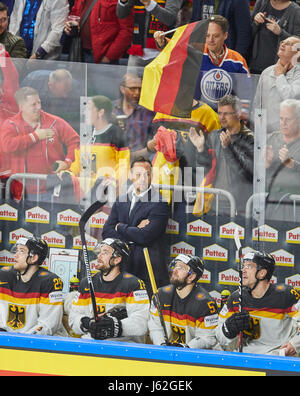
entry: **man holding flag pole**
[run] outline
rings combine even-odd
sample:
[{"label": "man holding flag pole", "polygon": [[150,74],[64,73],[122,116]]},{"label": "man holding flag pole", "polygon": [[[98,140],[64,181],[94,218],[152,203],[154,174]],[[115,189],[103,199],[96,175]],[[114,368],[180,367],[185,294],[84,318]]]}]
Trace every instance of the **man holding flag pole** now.
[{"label": "man holding flag pole", "polygon": [[[218,101],[225,95],[232,94],[239,96],[243,103],[245,118],[247,117],[252,88],[249,70],[246,61],[238,52],[228,49],[224,43],[228,35],[228,21],[220,15],[214,15],[208,19],[179,27],[170,41],[165,35],[172,32],[156,32],[154,36],[159,47],[164,50],[145,68],[141,96],[140,104],[148,109],[175,116],[190,117],[193,99],[200,99],[216,110]],[[183,103],[179,102],[182,97]]]}]

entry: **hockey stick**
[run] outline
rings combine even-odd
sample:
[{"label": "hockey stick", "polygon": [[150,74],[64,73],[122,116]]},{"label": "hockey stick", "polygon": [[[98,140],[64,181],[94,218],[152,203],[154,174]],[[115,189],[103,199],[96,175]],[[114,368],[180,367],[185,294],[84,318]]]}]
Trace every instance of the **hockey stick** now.
[{"label": "hockey stick", "polygon": [[88,252],[85,234],[85,228],[86,224],[91,216],[98,210],[105,205],[106,201],[102,202],[97,200],[83,213],[80,219],[79,224],[80,235],[82,244],[83,255],[83,259],[85,266],[90,293],[92,304],[93,313],[95,321],[98,321],[98,316],[94,288],[92,280],[89,257]]},{"label": "hockey stick", "polygon": [[[242,303],[242,249],[240,239],[239,237],[238,226],[236,226],[234,234],[234,238],[239,257],[239,311],[241,314],[243,308]],[[239,352],[243,352],[243,333],[244,332],[240,331],[239,336]]]},{"label": "hockey stick", "polygon": [[159,318],[163,329],[164,337],[166,345],[169,345],[170,343],[168,339],[168,336],[165,321],[163,316],[160,302],[159,298],[158,291],[151,263],[149,255],[148,248],[144,248],[143,250],[147,267],[148,272],[150,280],[153,293],[153,298],[159,313]]}]

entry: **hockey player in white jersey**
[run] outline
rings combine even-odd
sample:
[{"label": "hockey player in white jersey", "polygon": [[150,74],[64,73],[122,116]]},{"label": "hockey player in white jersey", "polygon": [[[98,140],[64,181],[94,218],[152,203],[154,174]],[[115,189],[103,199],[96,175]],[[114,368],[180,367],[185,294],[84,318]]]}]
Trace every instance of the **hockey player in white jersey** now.
[{"label": "hockey player in white jersey", "polygon": [[62,324],[63,309],[62,280],[55,274],[45,269],[40,267],[46,259],[48,252],[48,246],[46,242],[39,238],[32,237],[30,238],[20,238],[12,250],[14,254],[14,263],[12,267],[5,267],[0,270],[0,327],[2,331],[31,334],[48,335],[65,335]]},{"label": "hockey player in white jersey", "polygon": [[125,263],[129,255],[129,248],[127,244],[118,239],[106,238],[99,245],[96,249],[97,255],[97,269],[100,271],[92,277],[99,320],[95,321],[93,318],[93,313],[87,278],[84,278],[80,283],[78,296],[74,298],[69,318],[69,324],[75,333],[83,336],[100,340],[109,339],[116,341],[137,342],[144,342],[147,329],[147,323],[149,312],[149,299],[144,282],[133,275],[123,271],[122,267]]},{"label": "hockey player in white jersey", "polygon": [[270,282],[275,268],[275,260],[270,254],[262,252],[256,251],[244,255],[242,266],[242,312],[239,312],[240,297],[238,291],[233,292],[220,313],[218,326],[216,332],[217,338],[220,344],[224,349],[237,351],[237,347],[240,331],[243,335],[243,352],[249,353],[283,355],[288,356],[299,356],[300,350],[300,333],[297,327],[297,321],[292,319],[299,314],[297,304],[300,296],[297,290],[285,284],[273,284]]},{"label": "hockey player in white jersey", "polygon": [[162,287],[158,290],[159,299],[168,339],[166,343],[162,324],[160,320],[158,309],[153,298],[151,303],[150,314],[150,318],[148,323],[151,341],[156,345],[162,345],[193,348],[212,349],[217,342],[215,336],[215,329],[218,322],[218,312],[216,302],[202,286],[198,282],[202,275],[204,270],[204,263],[199,257],[185,254],[179,254],[170,264],[170,285]]}]

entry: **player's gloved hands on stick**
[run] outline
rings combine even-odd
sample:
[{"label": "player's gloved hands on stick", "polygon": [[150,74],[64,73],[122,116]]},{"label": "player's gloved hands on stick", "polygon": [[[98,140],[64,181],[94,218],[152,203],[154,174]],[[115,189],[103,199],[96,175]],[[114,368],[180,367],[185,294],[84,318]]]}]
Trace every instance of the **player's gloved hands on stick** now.
[{"label": "player's gloved hands on stick", "polygon": [[108,314],[101,316],[96,322],[94,319],[86,317],[81,318],[81,329],[85,332],[89,332],[92,338],[99,340],[103,340],[109,338],[113,338],[120,337],[122,333],[122,324],[119,319]]},{"label": "player's gloved hands on stick", "polygon": [[223,334],[228,338],[231,339],[235,338],[240,332],[246,330],[250,330],[250,317],[248,312],[247,311],[243,311],[240,313],[236,313],[229,317],[225,322],[222,327]]}]

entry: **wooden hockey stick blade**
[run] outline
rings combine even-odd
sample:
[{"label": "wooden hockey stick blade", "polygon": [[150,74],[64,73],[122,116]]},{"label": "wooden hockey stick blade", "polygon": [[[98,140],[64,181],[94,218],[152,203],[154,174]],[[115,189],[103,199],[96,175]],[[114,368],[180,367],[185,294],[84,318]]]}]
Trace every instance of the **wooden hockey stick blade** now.
[{"label": "wooden hockey stick blade", "polygon": [[152,267],[148,250],[148,248],[144,248],[143,250],[147,267],[150,280],[153,293],[153,294],[157,294],[158,291],[156,283],[154,276]]},{"label": "wooden hockey stick blade", "polygon": [[145,258],[146,263],[149,276],[153,293],[154,298],[159,315],[160,322],[163,329],[164,337],[166,345],[170,344],[169,343],[167,331],[165,321],[163,316],[160,302],[159,298],[158,291],[155,279],[153,272],[152,266],[148,250],[148,248],[144,248],[143,251]]}]

